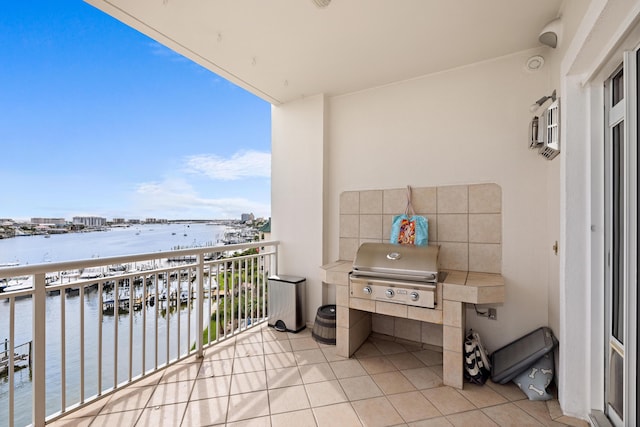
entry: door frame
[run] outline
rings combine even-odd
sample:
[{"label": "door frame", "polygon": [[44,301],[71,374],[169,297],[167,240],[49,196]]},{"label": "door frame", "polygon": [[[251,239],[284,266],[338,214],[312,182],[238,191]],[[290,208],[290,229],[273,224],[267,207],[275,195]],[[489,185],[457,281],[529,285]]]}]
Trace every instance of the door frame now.
[{"label": "door frame", "polygon": [[[640,58],[640,45],[611,56],[621,62],[624,78],[624,98],[616,107],[610,107],[611,88],[604,87],[619,70],[620,66],[613,70],[603,81],[604,133],[602,143],[604,164],[603,189],[603,211],[605,237],[602,253],[604,276],[602,282],[606,288],[605,293],[602,345],[604,350],[602,378],[603,396],[602,407],[615,425],[635,425],[638,418],[638,383],[636,375],[638,371],[638,315],[637,310],[638,304],[637,276],[638,254],[637,248],[638,236],[637,220],[638,184],[638,117],[640,97],[638,79],[638,62]],[[610,314],[612,302],[609,290],[612,273],[612,238],[613,232],[611,211],[612,207],[610,186],[611,156],[609,152],[611,133],[614,123],[624,122],[622,143],[623,162],[620,166],[622,170],[622,201],[621,205],[623,217],[621,226],[623,270],[621,280],[624,297],[623,368],[623,412],[621,420],[614,411],[608,412],[609,362],[612,346],[610,342],[611,330]],[[611,112],[618,117],[610,119]],[[597,278],[592,285],[598,286]]]}]

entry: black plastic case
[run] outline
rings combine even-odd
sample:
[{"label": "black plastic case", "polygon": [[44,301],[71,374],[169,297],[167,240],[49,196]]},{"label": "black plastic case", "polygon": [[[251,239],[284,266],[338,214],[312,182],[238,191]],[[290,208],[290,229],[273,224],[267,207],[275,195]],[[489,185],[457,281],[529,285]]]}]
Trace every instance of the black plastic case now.
[{"label": "black plastic case", "polygon": [[493,352],[491,356],[491,380],[496,383],[504,384],[510,381],[516,376],[525,370],[540,358],[554,349],[558,342],[549,327],[541,327]]}]

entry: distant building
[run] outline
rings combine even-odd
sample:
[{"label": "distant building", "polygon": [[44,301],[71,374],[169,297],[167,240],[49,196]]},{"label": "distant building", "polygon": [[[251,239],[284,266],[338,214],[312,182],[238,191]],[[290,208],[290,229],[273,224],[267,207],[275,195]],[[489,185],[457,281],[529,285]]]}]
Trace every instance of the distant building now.
[{"label": "distant building", "polygon": [[113,218],[112,223],[113,224],[123,224],[125,223],[125,219],[123,218]]},{"label": "distant building", "polygon": [[139,224],[142,222],[138,219],[129,219],[128,222],[130,224]]},{"label": "distant building", "polygon": [[241,216],[241,222],[245,222],[252,221],[254,220],[254,216],[253,213],[248,213],[250,214],[243,213]]},{"label": "distant building", "polygon": [[168,221],[167,219],[155,218],[146,218],[143,222],[147,224],[163,224],[168,223]]},{"label": "distant building", "polygon": [[63,226],[66,224],[66,220],[63,218],[44,218],[34,217],[36,218],[31,218],[31,224],[40,225],[48,225]]},{"label": "distant building", "polygon": [[83,225],[86,227],[101,227],[106,226],[106,218],[102,217],[96,217],[90,216],[88,217],[73,217],[72,221],[74,225]]}]

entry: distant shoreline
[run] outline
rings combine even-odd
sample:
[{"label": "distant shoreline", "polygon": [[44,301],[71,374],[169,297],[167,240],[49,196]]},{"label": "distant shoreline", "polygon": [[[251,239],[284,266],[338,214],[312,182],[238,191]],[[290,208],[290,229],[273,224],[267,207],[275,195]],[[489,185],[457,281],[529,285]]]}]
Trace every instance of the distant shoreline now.
[{"label": "distant shoreline", "polygon": [[103,226],[86,226],[69,222],[62,224],[36,224],[28,222],[13,222],[10,220],[6,220],[4,225],[0,225],[0,239],[7,239],[16,237],[37,236],[46,236],[73,233],[102,232],[117,228],[131,228],[131,227],[152,225],[163,226],[177,224],[203,224],[208,225],[234,227],[254,226],[261,221],[255,221],[251,224],[236,219],[230,220],[210,220],[192,219],[190,220],[182,219],[180,220],[165,220],[158,222],[151,222],[139,221],[119,223],[108,223]]}]

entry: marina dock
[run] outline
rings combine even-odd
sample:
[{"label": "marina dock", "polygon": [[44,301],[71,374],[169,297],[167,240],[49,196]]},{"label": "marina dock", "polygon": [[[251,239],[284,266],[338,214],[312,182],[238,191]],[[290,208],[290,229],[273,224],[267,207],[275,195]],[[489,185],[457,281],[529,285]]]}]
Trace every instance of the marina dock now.
[{"label": "marina dock", "polygon": [[[27,368],[31,366],[32,342],[31,341],[19,345],[14,348],[14,370],[16,371]],[[0,345],[0,377],[3,377],[7,375],[9,371],[10,356],[9,351],[9,342],[5,339],[4,343]]]}]

